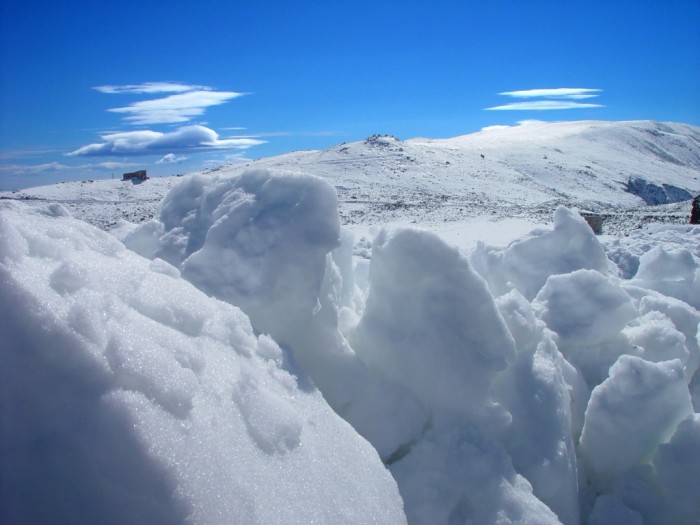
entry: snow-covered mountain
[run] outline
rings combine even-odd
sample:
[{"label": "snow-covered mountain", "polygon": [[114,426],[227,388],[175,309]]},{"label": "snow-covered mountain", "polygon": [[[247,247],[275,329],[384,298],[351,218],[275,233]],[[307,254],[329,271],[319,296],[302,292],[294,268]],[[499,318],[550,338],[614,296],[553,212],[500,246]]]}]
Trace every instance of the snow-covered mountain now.
[{"label": "snow-covered mountain", "polygon": [[338,145],[328,150],[292,153],[255,162],[255,166],[287,169],[293,167],[327,177],[340,187],[341,196],[361,200],[371,197],[374,190],[391,203],[392,196],[410,190],[406,203],[420,203],[424,198],[446,200],[454,204],[474,205],[484,200],[514,206],[540,204],[556,200],[588,206],[662,204],[685,200],[700,189],[700,129],[689,125],[643,121],[621,122],[578,121],[555,123],[541,123],[498,128],[448,139],[413,139],[402,141],[390,136],[373,136],[363,141]]},{"label": "snow-covered mountain", "polygon": [[[668,208],[649,208],[645,206],[683,201],[700,192],[700,129],[686,124],[634,121],[624,122],[578,121],[555,123],[540,123],[492,129],[449,139],[413,139],[402,141],[390,136],[374,135],[362,141],[341,144],[322,151],[300,151],[243,164],[234,164],[214,169],[218,174],[235,173],[253,167],[314,174],[328,180],[338,192],[341,221],[345,224],[370,224],[395,221],[433,225],[484,216],[496,218],[531,217],[535,223],[548,219],[559,204],[613,214],[637,209],[640,215],[668,214]],[[0,197],[61,202],[76,216],[104,228],[112,226],[119,217],[138,223],[153,216],[157,203],[180,178],[166,177],[136,185],[119,181],[82,181],[2,193]],[[672,207],[669,214],[687,214],[686,207]]]}]

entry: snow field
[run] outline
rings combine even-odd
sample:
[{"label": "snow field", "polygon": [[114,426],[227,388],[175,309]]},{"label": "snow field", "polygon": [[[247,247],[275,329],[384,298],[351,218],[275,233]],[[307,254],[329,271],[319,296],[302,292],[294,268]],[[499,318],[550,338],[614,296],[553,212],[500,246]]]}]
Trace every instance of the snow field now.
[{"label": "snow field", "polygon": [[[72,519],[79,512],[97,522],[108,512],[123,520],[211,523],[347,522],[352,523],[561,523],[690,523],[700,518],[697,500],[700,450],[698,343],[700,314],[693,304],[700,266],[694,229],[674,229],[679,248],[652,247],[649,240],[600,243],[579,215],[562,207],[555,212],[553,229],[539,229],[503,247],[480,245],[467,257],[429,232],[405,229],[383,231],[374,239],[370,261],[352,259],[353,236],[340,228],[334,189],[320,178],[252,170],[240,174],[189,177],[167,195],[155,219],[136,228],[122,223],[118,232],[124,243],[68,216],[60,206],[36,212],[22,205],[2,204],[2,304],[13,305],[0,320],[3,331],[3,397],[17,426],[2,434],[3,450],[18,454],[8,470],[14,491],[3,493],[3,511],[9,517]],[[44,497],[46,506],[28,508],[30,487]]]}]

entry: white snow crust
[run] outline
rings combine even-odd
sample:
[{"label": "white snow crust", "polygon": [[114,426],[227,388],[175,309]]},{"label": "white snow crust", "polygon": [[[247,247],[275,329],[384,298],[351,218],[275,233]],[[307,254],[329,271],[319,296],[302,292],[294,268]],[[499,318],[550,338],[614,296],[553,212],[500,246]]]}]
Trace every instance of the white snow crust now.
[{"label": "white snow crust", "polygon": [[[622,238],[596,237],[580,215],[567,207],[554,210],[552,227],[540,227],[506,245],[451,246],[433,232],[408,227],[410,213],[395,227],[353,233],[344,227],[342,193],[320,176],[254,168],[188,176],[165,197],[152,220],[137,225],[119,221],[112,236],[76,219],[60,204],[0,203],[0,293],[2,297],[2,522],[334,523],[491,524],[682,524],[700,521],[700,372],[700,228],[691,226],[651,226]],[[496,156],[491,131],[468,139],[399,141],[385,137],[368,138],[361,149],[387,155],[410,155],[414,148],[438,148],[458,156],[462,144]],[[544,128],[529,141],[529,152],[547,138],[574,147],[582,133],[622,133],[619,127],[588,124]],[[695,163],[677,128],[639,125],[639,138],[658,132],[675,145],[674,160]],[[515,128],[500,135],[516,152],[524,151],[527,135]],[[360,145],[339,146],[334,156],[347,155]]]}]

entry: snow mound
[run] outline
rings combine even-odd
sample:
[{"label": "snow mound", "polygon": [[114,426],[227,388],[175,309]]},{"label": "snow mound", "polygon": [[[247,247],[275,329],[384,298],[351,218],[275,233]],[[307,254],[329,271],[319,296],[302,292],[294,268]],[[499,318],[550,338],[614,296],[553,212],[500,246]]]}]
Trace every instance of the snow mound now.
[{"label": "snow mound", "polygon": [[384,377],[411,392],[429,409],[476,412],[482,408],[487,390],[495,373],[505,368],[507,360],[512,359],[515,353],[514,343],[486,285],[455,248],[448,247],[435,234],[413,230],[400,230],[390,234],[385,232],[375,238],[370,274],[370,291],[362,318],[351,338],[351,343],[365,363]]},{"label": "snow mound", "polygon": [[610,370],[610,377],[593,390],[586,414],[579,450],[591,473],[592,479],[602,488],[609,487],[612,480],[635,465],[652,460],[658,444],[670,440],[679,422],[693,413],[683,369],[679,360],[654,363],[632,356],[622,355]]},{"label": "snow mound", "polygon": [[329,408],[322,396],[269,336],[256,336],[241,310],[207,296],[179,277],[179,270],[161,259],[149,261],[126,249],[115,237],[66,216],[62,207],[34,210],[19,204],[2,203],[0,222],[0,289],[2,349],[1,375],[3,427],[0,433],[3,468],[0,513],[2,523],[361,523],[405,523],[398,489],[373,448]]},{"label": "snow mound", "polygon": [[535,230],[528,235],[511,243],[505,249],[479,244],[470,259],[476,270],[486,279],[492,292],[497,296],[515,288],[530,301],[535,297],[550,275],[564,274],[581,269],[590,269],[605,273],[610,266],[605,253],[592,230],[577,212],[561,207],[554,212],[554,225],[552,230]]},{"label": "snow mound", "polygon": [[631,283],[641,287],[658,291],[665,295],[677,298],[700,310],[700,257],[685,248],[667,249],[660,244],[642,255],[639,259],[639,268]]},{"label": "snow mound", "polygon": [[163,257],[179,267],[183,276],[205,292],[241,308],[250,318],[255,330],[269,334],[291,351],[334,409],[345,418],[374,445],[382,457],[388,457],[401,445],[414,438],[425,423],[426,416],[421,406],[397,386],[379,381],[368,371],[338,329],[338,308],[350,301],[354,291],[352,275],[352,237],[342,246],[335,190],[325,180],[309,175],[276,173],[265,170],[249,170],[238,176],[191,177],[173,190],[161,203],[159,216],[126,236],[126,245],[148,257]]},{"label": "snow mound", "polygon": [[280,342],[292,342],[298,335],[298,331],[307,325],[316,304],[324,273],[326,254],[339,244],[339,222],[335,192],[332,187],[320,179],[306,175],[276,175],[264,170],[248,170],[239,177],[213,176],[193,176],[174,188],[160,204],[158,217],[125,238],[125,245],[146,256],[161,258],[180,268],[184,277],[206,293],[241,307],[248,315],[256,329],[272,335]]}]

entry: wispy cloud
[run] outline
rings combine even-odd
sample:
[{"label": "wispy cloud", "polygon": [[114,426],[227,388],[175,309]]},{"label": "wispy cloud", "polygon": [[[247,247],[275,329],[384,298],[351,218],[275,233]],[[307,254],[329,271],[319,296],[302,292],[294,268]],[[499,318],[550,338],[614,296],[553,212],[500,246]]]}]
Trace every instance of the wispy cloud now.
[{"label": "wispy cloud", "polygon": [[126,106],[108,109],[108,111],[125,115],[123,119],[127,122],[138,125],[185,123],[204,114],[207,108],[225,103],[245,94],[231,91],[218,91],[208,86],[196,85],[177,82],[148,82],[139,84],[99,86],[92,88],[102,93],[112,94],[153,95],[173,93],[167,96],[133,102]]},{"label": "wispy cloud", "polygon": [[188,157],[181,155],[176,155],[172,153],[168,153],[162,158],[155,163],[158,164],[178,164],[187,161]]},{"label": "wispy cloud", "polygon": [[220,139],[218,134],[213,130],[200,125],[179,127],[176,131],[165,133],[148,130],[110,133],[101,136],[103,142],[87,145],[67,154],[69,156],[83,156],[87,157],[104,156],[149,155],[201,151],[224,150],[238,149],[243,150],[253,146],[265,143],[265,141],[251,138],[232,138]]},{"label": "wispy cloud", "polygon": [[204,114],[205,110],[209,107],[223,104],[229,100],[244,95],[240,93],[228,91],[224,92],[203,90],[197,90],[172,95],[162,98],[135,102],[125,107],[113,108],[107,111],[129,115],[124,120],[140,125],[174,123],[184,123]]},{"label": "wispy cloud", "polygon": [[568,99],[584,99],[597,97],[602,90],[593,88],[545,88],[543,89],[531,89],[527,90],[511,91],[499,93],[501,95],[519,98],[545,98]]},{"label": "wispy cloud", "polygon": [[168,93],[178,93],[197,90],[211,90],[211,88],[206,86],[190,85],[178,82],[145,82],[147,83],[128,85],[107,85],[94,87],[93,89],[106,94],[145,94]]},{"label": "wispy cloud", "polygon": [[554,110],[574,109],[579,108],[592,108],[605,107],[601,104],[583,103],[568,101],[545,100],[543,101],[533,101],[517,102],[493,107],[485,108],[487,110],[533,110],[537,111]]},{"label": "wispy cloud", "polygon": [[513,102],[501,105],[485,108],[486,110],[509,111],[539,111],[558,110],[605,107],[602,104],[578,102],[577,100],[591,99],[599,96],[601,89],[593,88],[540,88],[534,89],[502,92],[498,95],[521,99],[532,99],[537,98],[543,100],[527,100],[519,102]]}]

